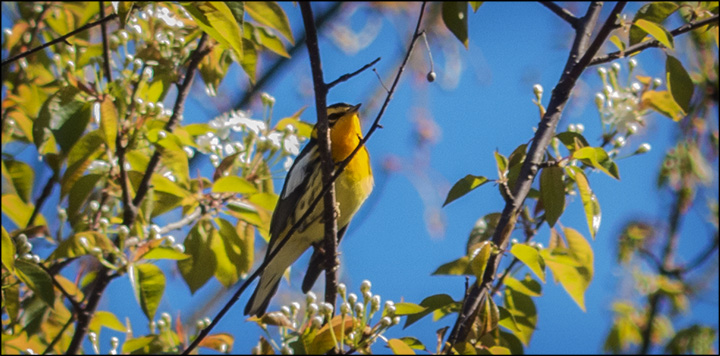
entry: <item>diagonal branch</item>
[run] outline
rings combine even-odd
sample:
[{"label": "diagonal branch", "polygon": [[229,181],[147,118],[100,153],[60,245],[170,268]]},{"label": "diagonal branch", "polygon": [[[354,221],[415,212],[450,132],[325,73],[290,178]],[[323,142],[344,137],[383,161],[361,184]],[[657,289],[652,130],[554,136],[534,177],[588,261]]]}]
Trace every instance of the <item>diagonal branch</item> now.
[{"label": "diagonal branch", "polygon": [[[620,58],[629,56],[637,53],[649,48],[660,47],[661,43],[657,40],[653,39],[654,40],[645,41],[628,47],[623,51],[617,51],[606,55],[593,58],[590,62],[589,66],[605,63]],[[704,19],[690,22],[683,25],[674,30],[670,31],[670,34],[674,37],[688,32],[706,25],[718,22],[719,15],[715,15]]]},{"label": "diagonal branch", "polygon": [[64,42],[66,39],[86,30],[113,19],[117,18],[118,14],[110,14],[109,16],[103,17],[95,22],[89,23],[74,30],[65,35],[59,37],[49,42],[42,45],[20,53],[16,55],[6,59],[1,62],[1,66],[4,66],[8,64],[30,55],[31,54],[60,42]]},{"label": "diagonal branch", "polygon": [[348,80],[355,76],[379,62],[381,58],[379,57],[373,61],[367,64],[361,68],[354,72],[342,75],[337,79],[334,81],[327,84],[327,88],[328,90],[340,83]]},{"label": "diagonal branch", "polygon": [[546,7],[551,11],[567,22],[576,30],[580,24],[580,19],[575,16],[568,10],[552,2],[541,1],[540,4]]}]

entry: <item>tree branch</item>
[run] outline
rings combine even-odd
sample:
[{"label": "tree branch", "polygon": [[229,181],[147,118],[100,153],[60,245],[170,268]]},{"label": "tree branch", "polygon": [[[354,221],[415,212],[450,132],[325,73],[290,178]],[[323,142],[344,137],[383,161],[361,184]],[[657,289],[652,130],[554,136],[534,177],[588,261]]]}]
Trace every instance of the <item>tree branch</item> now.
[{"label": "tree branch", "polygon": [[[103,58],[104,56],[103,66],[108,84],[112,83],[112,77],[110,61],[109,45],[108,41],[107,32],[107,27],[105,22],[102,22],[101,25],[102,38],[103,50]],[[100,0],[99,5],[99,9],[101,18],[105,18],[105,11],[104,2]]]},{"label": "tree branch", "polygon": [[[268,255],[260,266],[245,281],[231,298],[216,315],[209,325],[204,328],[188,347],[181,354],[186,355],[193,351],[217,324],[238,300],[247,287],[258,277],[260,273],[278,253],[287,242],[289,237],[295,233],[313,211],[317,205],[323,198],[329,189],[329,185],[325,185],[320,193],[315,198],[309,206],[304,214],[292,225],[288,231],[278,243],[276,248]],[[414,47],[416,41],[420,36],[419,28],[422,20],[427,2],[423,2],[421,8],[415,32],[412,39],[405,57],[399,69],[392,87],[388,94],[379,114],[376,118],[371,128],[355,149],[348,157],[336,167],[335,173],[331,178],[331,182],[334,182],[342,172],[349,161],[365,143],[379,125],[379,121],[390,100],[402,74]]]},{"label": "tree branch", "polygon": [[36,201],[34,209],[27,223],[26,227],[29,227],[33,225],[35,220],[39,214],[42,206],[52,192],[53,187],[56,182],[57,184],[58,176],[54,171],[53,174],[44,187],[42,192]]},{"label": "tree branch", "polygon": [[373,61],[367,64],[358,70],[354,72],[348,74],[344,74],[334,81],[326,85],[328,90],[340,83],[348,80],[357,75],[363,71],[369,68],[381,60],[380,56]]},{"label": "tree branch", "polygon": [[[589,7],[587,12],[576,29],[576,36],[562,75],[552,93],[548,109],[539,124],[526,158],[521,168],[521,172],[514,188],[514,199],[506,204],[491,240],[502,250],[506,248],[515,225],[521,208],[542,162],[546,149],[554,136],[556,127],[566,103],[576,82],[589,62],[614,26],[617,16],[625,6],[625,1],[616,4],[593,43],[588,46],[589,41],[598,19],[602,4],[594,1]],[[497,271],[502,255],[495,255],[490,258],[483,279],[482,283],[474,283],[468,296],[465,300],[456,322],[444,348],[444,353],[451,353],[456,342],[466,339],[478,307],[483,300],[488,297],[487,293]]]},{"label": "tree branch", "polygon": [[335,214],[336,197],[334,183],[330,181],[333,172],[334,164],[331,152],[331,140],[327,115],[327,94],[329,87],[324,81],[321,58],[319,52],[318,39],[311,6],[309,2],[300,2],[300,6],[306,35],[306,41],[310,62],[314,86],[317,120],[316,129],[319,142],[319,152],[321,160],[321,166],[323,186],[329,185],[329,190],[324,195],[323,215],[324,227],[324,238],[326,282],[325,295],[325,302],[331,304],[334,308],[337,295],[337,277],[336,273],[337,267],[337,220]]},{"label": "tree branch", "polygon": [[113,19],[117,18],[117,14],[111,14],[107,16],[102,18],[97,21],[82,26],[77,29],[55,39],[47,43],[42,45],[20,53],[16,55],[6,59],[1,62],[1,67],[25,57],[38,51],[53,45],[57,43],[65,41],[68,38],[88,29]]},{"label": "tree branch", "polygon": [[573,28],[577,29],[580,24],[580,19],[575,16],[568,10],[552,2],[541,1],[540,4],[546,7],[561,18],[570,24]]},{"label": "tree branch", "polygon": [[[612,61],[612,60],[635,54],[649,48],[660,47],[661,43],[657,40],[653,39],[654,40],[644,41],[626,48],[624,51],[618,51],[602,56],[594,58],[590,61],[589,66],[592,66]],[[674,37],[698,28],[718,21],[720,15],[715,15],[704,19],[691,22],[677,28],[669,33]]]}]

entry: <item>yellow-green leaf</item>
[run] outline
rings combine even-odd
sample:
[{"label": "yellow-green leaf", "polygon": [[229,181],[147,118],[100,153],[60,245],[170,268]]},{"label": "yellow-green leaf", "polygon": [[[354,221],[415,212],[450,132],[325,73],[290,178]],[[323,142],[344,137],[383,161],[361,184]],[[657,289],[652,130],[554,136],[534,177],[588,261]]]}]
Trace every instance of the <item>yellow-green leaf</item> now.
[{"label": "yellow-green leaf", "polygon": [[473,273],[470,267],[470,260],[468,256],[464,256],[460,258],[451,262],[446,263],[437,268],[431,275],[472,275]]},{"label": "yellow-green leaf", "polygon": [[389,348],[393,351],[393,354],[400,355],[414,355],[415,353],[413,349],[409,346],[401,339],[390,339],[387,343]]},{"label": "yellow-green leaf", "polygon": [[[31,166],[24,162],[10,159],[2,161],[2,170],[3,178],[9,181],[12,185],[20,198],[26,203],[31,202],[32,191],[35,174]],[[5,192],[5,183],[3,183],[3,192]]]},{"label": "yellow-green leaf", "polygon": [[164,293],[165,285],[165,276],[161,269],[155,265],[146,263],[134,266],[133,276],[134,280],[133,286],[135,291],[136,297],[140,305],[148,320],[153,320],[157,309]]},{"label": "yellow-green leaf", "polygon": [[177,264],[180,273],[190,289],[191,293],[193,293],[202,286],[214,275],[217,264],[215,255],[210,247],[211,240],[209,242],[210,229],[214,229],[211,224],[200,221],[191,229],[184,243],[186,253],[191,255],[191,258],[179,261]]},{"label": "yellow-green leaf", "polygon": [[595,168],[618,180],[620,179],[615,162],[610,159],[606,151],[600,147],[584,147],[573,152],[573,158],[582,160],[586,164],[590,165]]},{"label": "yellow-green leaf", "polygon": [[258,22],[278,31],[282,35],[292,44],[294,44],[294,40],[288,18],[283,10],[277,2],[263,1],[251,1],[249,2],[245,2],[245,11]]},{"label": "yellow-green leaf", "polygon": [[659,113],[668,117],[675,121],[681,120],[685,115],[684,111],[671,95],[669,91],[645,91],[642,95],[641,100],[644,106],[649,106]]},{"label": "yellow-green leaf", "polygon": [[51,278],[49,274],[33,262],[22,259],[18,259],[15,263],[16,273],[19,279],[24,283],[49,307],[53,307],[55,295]]},{"label": "yellow-green leaf", "polygon": [[509,328],[512,333],[526,346],[529,344],[537,323],[537,312],[534,303],[530,297],[526,295],[513,290],[514,289],[505,289],[504,296],[504,305],[506,309],[512,316],[515,322],[515,328]]},{"label": "yellow-green leaf", "polygon": [[465,47],[467,49],[469,44],[468,39],[468,12],[467,10],[468,2],[442,2],[442,18],[445,25]]},{"label": "yellow-green leaf", "polygon": [[116,139],[118,128],[118,116],[116,108],[111,96],[108,94],[100,105],[100,128],[104,136],[106,145],[110,151],[114,152],[115,150]]},{"label": "yellow-green leaf", "polygon": [[634,22],[634,26],[638,27],[653,37],[666,47],[670,49],[674,49],[674,37],[662,26],[656,23],[651,22],[644,19],[639,19]]},{"label": "yellow-green leaf", "polygon": [[505,278],[504,283],[507,287],[512,289],[516,291],[532,297],[537,297],[541,296],[541,285],[536,281],[528,274],[522,282],[512,277],[508,276]]},{"label": "yellow-green leaf", "polygon": [[488,182],[487,178],[482,176],[466,175],[466,176],[454,184],[447,196],[446,200],[443,205],[444,206],[457,199],[463,196],[476,188]]},{"label": "yellow-green leaf", "polygon": [[549,167],[543,168],[540,177],[540,192],[541,198],[545,211],[545,216],[548,223],[551,227],[554,226],[558,219],[563,213],[565,206],[565,197],[564,172],[562,168],[553,166]]},{"label": "yellow-green leaf", "polygon": [[242,29],[235,19],[233,13],[227,5],[223,2],[212,2],[207,1],[203,2],[184,3],[183,6],[196,21],[200,28],[226,48],[233,49],[239,61],[243,60],[243,52]]},{"label": "yellow-green leaf", "polygon": [[99,334],[101,327],[106,327],[116,331],[125,332],[127,328],[119,320],[116,315],[111,312],[107,311],[96,311],[93,316],[91,321],[89,325],[89,330]]},{"label": "yellow-green leaf", "polygon": [[173,248],[164,246],[159,246],[150,250],[141,257],[144,259],[163,259],[178,260],[182,260],[192,257],[189,255],[178,251]]},{"label": "yellow-green leaf", "polygon": [[73,146],[68,155],[67,168],[61,180],[61,197],[66,196],[77,181],[78,181],[92,161],[99,157],[103,151],[101,148],[104,142],[103,134],[98,129],[86,134]]},{"label": "yellow-green leaf", "polygon": [[667,86],[675,101],[683,110],[686,114],[690,112],[690,103],[694,90],[694,86],[691,78],[679,60],[671,55],[667,55],[665,71],[666,69],[666,74]]},{"label": "yellow-green leaf", "polygon": [[470,1],[469,3],[474,13],[478,12],[477,11],[483,3],[483,1]]},{"label": "yellow-green leaf", "polygon": [[515,243],[511,248],[510,252],[517,258],[521,261],[539,278],[545,283],[545,263],[539,252],[536,248],[520,243]]},{"label": "yellow-green leaf", "polygon": [[477,283],[480,284],[482,283],[487,265],[493,249],[491,241],[484,241],[476,250],[472,252],[472,258],[470,264],[471,269],[477,279]]},{"label": "yellow-green leaf", "polygon": [[[641,19],[660,24],[671,14],[678,9],[678,5],[672,2],[652,2],[641,7],[636,13],[633,22]],[[629,37],[629,45],[631,46],[641,42],[648,32],[635,25],[632,25],[630,30]]]},{"label": "yellow-green leaf", "polygon": [[589,182],[582,169],[574,166],[572,168],[574,175],[574,179],[577,185],[578,190],[583,206],[589,230],[592,238],[594,239],[599,228],[601,220],[601,211],[599,202],[596,196],[592,191],[590,187]]},{"label": "yellow-green leaf", "polygon": [[257,192],[257,188],[251,183],[241,177],[235,176],[227,176],[219,178],[213,185],[212,190],[213,193],[230,193],[249,194],[253,194]]},{"label": "yellow-green leaf", "polygon": [[15,246],[10,236],[6,230],[4,226],[2,226],[2,254],[1,252],[2,260],[2,265],[6,267],[9,271],[14,272],[15,268],[14,260],[14,256],[16,252]]}]

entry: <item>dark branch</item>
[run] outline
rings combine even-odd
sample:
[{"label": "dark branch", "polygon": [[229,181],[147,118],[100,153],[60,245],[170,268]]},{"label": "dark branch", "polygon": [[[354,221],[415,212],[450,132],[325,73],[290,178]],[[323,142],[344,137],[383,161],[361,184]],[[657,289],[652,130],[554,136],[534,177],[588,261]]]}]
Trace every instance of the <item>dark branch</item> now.
[{"label": "dark branch", "polygon": [[66,39],[88,29],[113,19],[117,18],[117,14],[111,14],[97,21],[87,24],[67,34],[57,38],[47,43],[42,45],[23,52],[2,61],[1,67],[25,57],[38,51],[53,45],[57,43],[66,41]]},{"label": "dark branch", "polygon": [[[106,23],[102,22],[101,24],[103,49],[104,65],[105,76],[109,85],[112,81],[112,77],[110,61],[109,45],[108,40]],[[100,14],[101,18],[105,18],[105,13],[104,2],[100,0],[99,5]]]},{"label": "dark branch", "polygon": [[378,62],[379,62],[381,58],[379,57],[372,61],[373,62],[367,64],[358,70],[352,73],[346,74],[343,75],[334,81],[326,85],[328,90],[340,83],[348,80],[374,65]]},{"label": "dark branch", "polygon": [[[628,47],[623,51],[618,51],[602,56],[594,58],[590,61],[589,66],[600,64],[612,61],[612,60],[635,54],[649,48],[660,47],[661,43],[657,40],[648,40]],[[704,19],[691,22],[677,28],[669,32],[674,37],[698,28],[718,21],[720,15],[715,15]]]},{"label": "dark branch", "polygon": [[36,201],[34,209],[29,220],[28,219],[27,228],[33,225],[35,220],[39,214],[42,207],[44,203],[50,195],[52,191],[54,184],[58,182],[58,175],[54,172],[52,176],[45,185],[41,194]]},{"label": "dark branch", "polygon": [[575,16],[568,10],[558,5],[553,2],[549,2],[541,1],[540,4],[546,7],[561,18],[570,24],[573,28],[577,29],[580,23],[580,19]]},{"label": "dark branch", "polygon": [[337,221],[335,214],[336,197],[334,183],[330,181],[333,174],[334,163],[331,152],[331,141],[326,104],[329,85],[325,84],[315,24],[311,6],[309,2],[301,2],[300,6],[306,35],[306,41],[310,62],[314,86],[317,120],[316,130],[319,141],[319,150],[321,161],[322,181],[324,186],[328,185],[329,189],[324,195],[323,215],[324,227],[325,270],[326,274],[325,302],[331,304],[334,308],[337,295],[337,277],[336,273],[337,267]]}]

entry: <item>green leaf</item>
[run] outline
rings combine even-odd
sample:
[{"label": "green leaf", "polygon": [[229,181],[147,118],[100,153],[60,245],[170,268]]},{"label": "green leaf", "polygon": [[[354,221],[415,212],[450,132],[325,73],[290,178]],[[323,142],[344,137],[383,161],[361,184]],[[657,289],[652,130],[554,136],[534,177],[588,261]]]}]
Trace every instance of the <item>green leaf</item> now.
[{"label": "green leaf", "polygon": [[476,244],[490,240],[494,233],[498,223],[501,217],[501,213],[490,213],[477,220],[471,232],[467,243],[466,252],[467,255],[471,255]]},{"label": "green leaf", "polygon": [[478,12],[477,11],[483,3],[483,1],[470,1],[469,3],[474,13]]},{"label": "green leaf", "polygon": [[679,330],[665,347],[665,352],[671,354],[712,354],[716,352],[713,345],[717,336],[717,330],[712,327],[700,325],[692,325],[692,326]]},{"label": "green leaf", "polygon": [[668,89],[676,103],[683,109],[684,113],[690,113],[690,102],[693,94],[694,88],[692,80],[680,61],[676,58],[670,55],[667,55],[666,64],[666,76]]},{"label": "green leaf", "polygon": [[157,259],[183,260],[191,257],[190,255],[182,253],[177,251],[173,248],[164,246],[159,246],[150,250],[141,257],[143,259],[149,259],[147,260]]},{"label": "green leaf", "polygon": [[[670,2],[652,2],[652,3],[642,6],[635,15],[633,22],[641,19],[649,21],[653,23],[660,24],[671,14],[679,8],[677,4]],[[629,37],[629,46],[635,45],[643,40],[647,32],[640,27],[633,25],[630,30]]]},{"label": "green leaf", "polygon": [[389,339],[387,342],[388,347],[393,351],[393,354],[400,355],[413,355],[415,354],[414,350],[401,339]]},{"label": "green leaf", "polygon": [[580,133],[567,131],[566,132],[562,132],[556,135],[556,136],[564,145],[570,152],[574,152],[577,149],[585,147],[589,147],[590,145],[586,139]]},{"label": "green leaf", "polygon": [[68,156],[67,168],[61,180],[61,197],[65,197],[83,174],[92,161],[98,158],[103,152],[101,149],[104,139],[100,131],[96,130],[84,135],[71,149]]},{"label": "green leaf", "polygon": [[545,263],[538,250],[535,248],[522,243],[515,243],[511,248],[510,252],[517,258],[522,262],[539,278],[545,283]]},{"label": "green leaf", "polygon": [[63,123],[56,129],[52,129],[53,135],[63,152],[69,152],[77,141],[81,138],[85,131],[91,118],[93,104],[89,102],[83,104],[77,100],[68,104],[63,112],[65,116],[55,119]]},{"label": "green leaf", "polygon": [[478,187],[488,182],[487,178],[482,176],[466,175],[466,176],[454,184],[454,185],[449,192],[443,207],[455,200],[463,196]]},{"label": "green leaf", "polygon": [[111,312],[107,311],[96,311],[93,315],[92,319],[89,325],[89,330],[95,332],[96,334],[100,332],[101,327],[106,327],[116,331],[122,332],[126,332],[126,326],[120,322],[116,315]]},{"label": "green leaf", "polygon": [[100,233],[95,231],[86,231],[77,233],[62,241],[52,253],[49,259],[70,258],[78,257],[88,254],[93,247],[97,247],[104,251],[114,251],[116,248],[112,241],[109,240],[106,235]]},{"label": "green leaf", "polygon": [[644,106],[649,106],[659,113],[668,117],[675,121],[681,120],[685,115],[684,111],[671,95],[669,91],[649,91],[651,90],[643,92],[641,99]]},{"label": "green leaf", "polygon": [[666,47],[670,49],[674,49],[674,38],[664,27],[660,25],[643,19],[640,19],[634,22],[634,26],[636,26],[652,36],[653,37]]},{"label": "green leaf", "polygon": [[[4,194],[2,197],[2,214],[6,215],[18,228],[25,228],[27,225],[34,209],[33,205],[30,203],[26,203],[16,194]],[[36,218],[35,225],[41,225],[40,220]]]},{"label": "green leaf", "polygon": [[554,167],[549,167],[543,168],[540,177],[540,189],[541,199],[546,213],[545,216],[548,223],[551,227],[554,226],[558,219],[562,214],[565,208],[565,196],[564,171],[562,168],[553,166]]},{"label": "green leaf", "polygon": [[485,301],[482,306],[480,310],[475,325],[479,326],[478,327],[478,334],[483,335],[489,333],[498,327],[499,322],[500,318],[500,314],[498,306],[494,302],[493,298],[485,298]]},{"label": "green leaf", "polygon": [[508,288],[504,293],[504,306],[514,319],[517,329],[511,328],[508,329],[526,346],[529,344],[537,323],[537,312],[534,303],[530,297],[526,295]]},{"label": "green leaf", "polygon": [[201,29],[223,46],[234,51],[239,61],[242,61],[243,55],[242,27],[237,22],[233,13],[226,3],[220,2],[206,2],[196,2],[183,4],[184,7],[193,18]]},{"label": "green leaf", "polygon": [[10,159],[3,161],[4,168],[3,173],[7,173],[12,184],[16,191],[18,196],[26,203],[31,202],[33,185],[35,175],[31,166],[23,162]]},{"label": "green leaf", "polygon": [[48,306],[52,308],[54,305],[54,300],[55,296],[51,277],[40,267],[36,264],[23,259],[15,260],[16,274],[20,280],[24,283]]},{"label": "green leaf", "polygon": [[508,159],[497,151],[494,152],[494,157],[495,157],[498,174],[498,178],[502,179],[503,178],[505,177],[506,172],[508,168]]},{"label": "green leaf", "polygon": [[[129,338],[124,341],[122,348],[122,353],[125,354],[135,353],[138,354],[146,354],[149,352],[145,352],[150,344],[157,341],[159,337],[159,335],[154,334],[150,336],[145,336],[134,338]],[[139,350],[141,352],[135,352]]]},{"label": "green leaf", "polygon": [[[406,328],[422,318],[436,310],[446,307],[455,303],[451,296],[444,294],[438,294],[425,298],[420,304],[420,306],[425,308],[424,310],[418,313],[412,314],[405,314],[408,315],[405,324],[403,328]],[[395,308],[398,309],[397,303]]]},{"label": "green leaf", "polygon": [[160,268],[152,264],[142,264],[134,265],[131,282],[134,288],[136,297],[140,305],[148,320],[153,320],[158,307],[163,296],[166,282],[164,274]]},{"label": "green leaf", "polygon": [[110,151],[114,152],[115,150],[116,139],[118,130],[118,114],[111,96],[107,95],[100,105],[100,129],[104,136],[106,145]]},{"label": "green leaf", "polygon": [[400,316],[404,315],[408,315],[420,313],[426,310],[427,308],[414,303],[405,302],[401,302],[395,304],[396,309],[395,314]]},{"label": "green leaf", "polygon": [[240,279],[243,274],[248,272],[243,267],[248,265],[243,260],[243,242],[232,224],[226,220],[217,217],[215,220],[221,230],[212,230],[213,235],[211,238],[211,248],[214,253],[216,259],[217,265],[215,272],[215,278],[226,287],[230,287]]},{"label": "green leaf", "polygon": [[467,50],[468,46],[468,14],[467,10],[468,2],[442,2],[442,18],[445,25],[465,47]]},{"label": "green leaf", "polygon": [[622,41],[617,35],[614,35],[610,37],[610,41],[617,47],[620,52],[621,50],[621,52],[625,50],[625,45]]},{"label": "green leaf", "polygon": [[543,250],[543,256],[548,266],[552,270],[554,278],[559,281],[565,290],[584,312],[585,311],[584,294],[592,280],[594,272],[593,261],[593,251],[585,238],[575,230],[566,227],[564,230],[568,245],[568,249],[560,248],[556,248],[551,251]]},{"label": "green leaf", "polygon": [[252,84],[254,84],[256,79],[256,73],[258,58],[257,51],[253,42],[247,39],[243,38],[243,52],[244,50],[243,59],[239,62],[244,71],[248,76]]},{"label": "green leaf", "polygon": [[4,226],[2,226],[2,250],[1,254],[2,260],[2,265],[11,272],[14,272],[15,268],[14,258],[16,251],[16,249],[11,237],[9,235]]},{"label": "green leaf", "polygon": [[518,326],[514,316],[505,308],[501,306],[498,306],[499,314],[499,319],[498,324],[510,330],[517,331],[522,331]]},{"label": "green leaf", "polygon": [[504,283],[507,287],[524,294],[533,297],[538,297],[542,295],[541,290],[541,285],[536,281],[528,274],[523,281],[519,281],[512,277],[508,276],[505,278]]},{"label": "green leaf", "polygon": [[418,339],[414,337],[403,337],[399,339],[404,342],[404,343],[410,347],[415,350],[427,350],[423,343]]},{"label": "green leaf", "polygon": [[68,207],[67,212],[69,221],[73,223],[78,217],[80,210],[94,189],[96,184],[104,176],[100,174],[88,174],[78,179],[76,184],[73,185],[68,195]]},{"label": "green leaf", "polygon": [[600,147],[584,147],[572,153],[573,158],[582,160],[586,164],[590,165],[595,168],[618,180],[620,179],[616,164],[609,157],[606,151]]},{"label": "green leaf", "polygon": [[470,267],[475,276],[476,276],[478,285],[482,284],[486,268],[493,249],[493,245],[489,240],[484,242],[480,243],[481,247],[479,247],[472,252],[472,258],[470,262]]},{"label": "green leaf", "polygon": [[241,177],[235,176],[227,176],[219,178],[213,185],[212,190],[213,193],[228,193],[249,194],[253,194],[257,192],[257,188],[251,183]]},{"label": "green leaf", "polygon": [[[40,110],[36,119],[34,120],[32,129],[33,135],[33,141],[41,153],[55,152],[55,141],[51,130],[58,130],[78,111],[85,105],[82,101],[75,100],[75,96],[79,93],[78,89],[72,86],[68,86],[60,89],[55,93],[47,98]],[[72,138],[65,137],[60,139],[65,143],[76,140],[84,132],[84,127],[80,130],[60,130],[72,135]],[[78,120],[70,120],[73,126]],[[67,152],[68,147],[60,146]]]},{"label": "green leaf", "polygon": [[258,22],[278,31],[282,35],[292,44],[294,44],[294,40],[288,18],[283,10],[277,2],[261,1],[253,1],[249,2],[245,2],[245,11]]},{"label": "green leaf", "polygon": [[446,263],[437,268],[431,275],[473,275],[473,272],[470,268],[470,261],[468,256],[464,256],[449,263]]},{"label": "green leaf", "polygon": [[578,167],[574,166],[569,168],[574,172],[573,178],[577,184],[578,190],[583,206],[589,230],[592,238],[594,239],[600,226],[601,218],[601,210],[599,202],[596,196],[592,191],[590,187],[589,182],[582,169]]},{"label": "green leaf", "polygon": [[199,221],[190,231],[184,243],[186,253],[190,254],[191,258],[179,261],[177,264],[183,278],[193,294],[209,280],[214,275],[217,264],[215,255],[210,246],[212,241],[208,241],[211,235],[212,224],[209,224],[204,221]]},{"label": "green leaf", "polygon": [[132,1],[118,1],[116,12],[119,18],[120,28],[124,28],[130,17],[129,15],[131,14],[134,2]]},{"label": "green leaf", "polygon": [[271,33],[263,27],[256,27],[249,23],[245,22],[244,25],[244,38],[251,40],[254,44],[260,45],[277,54],[290,59],[290,55],[287,52],[283,43],[275,34]]}]

